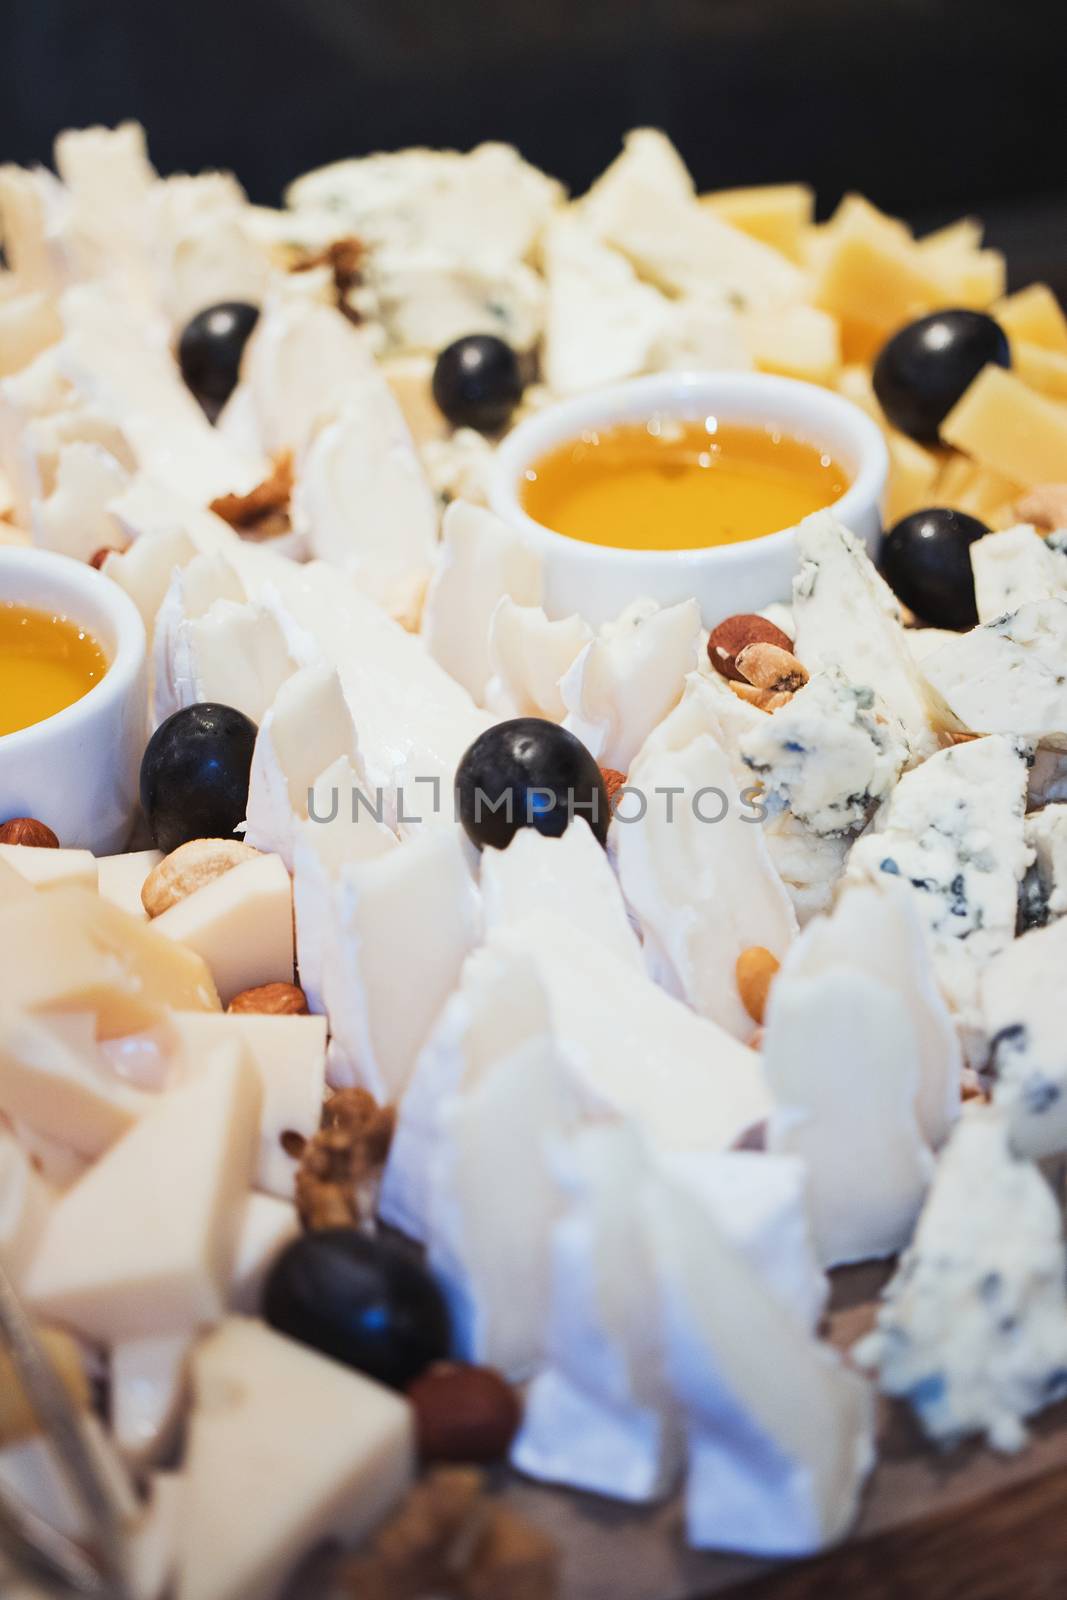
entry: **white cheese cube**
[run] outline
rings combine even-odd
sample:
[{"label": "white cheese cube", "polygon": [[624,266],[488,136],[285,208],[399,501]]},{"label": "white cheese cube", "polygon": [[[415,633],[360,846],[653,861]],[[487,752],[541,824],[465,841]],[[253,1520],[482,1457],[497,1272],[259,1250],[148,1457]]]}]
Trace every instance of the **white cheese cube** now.
[{"label": "white cheese cube", "polygon": [[1067,678],[1063,671],[1064,652],[1067,648],[1067,598],[1051,598],[1026,603],[1007,616],[1001,616],[962,635],[930,655],[923,663],[924,674],[963,726],[976,732],[1013,734],[1022,737],[1067,739]]},{"label": "white cheese cube", "polygon": [[91,1013],[75,1013],[44,1018],[13,1011],[0,1012],[0,1101],[5,1111],[39,1133],[81,1155],[94,1158],[116,1141],[135,1121],[158,1102],[158,1096],[142,1092],[111,1072],[95,1040],[95,1019]]},{"label": "white cheese cube", "polygon": [[98,887],[97,861],[90,851],[77,849],[54,849],[4,844],[0,844],[0,861],[14,870],[26,881],[37,888],[73,887],[95,891]]},{"label": "white cheese cube", "polygon": [[229,1297],[230,1310],[247,1315],[258,1315],[263,1285],[274,1262],[283,1247],[301,1234],[301,1226],[295,1206],[289,1201],[258,1192],[248,1194],[242,1211]]},{"label": "white cheese cube", "polygon": [[1007,1127],[1000,1108],[980,1106],[967,1109],[943,1156],[913,1242],[885,1292],[875,1331],[854,1350],[858,1360],[877,1369],[883,1392],[909,1400],[926,1435],[942,1445],[952,1445],[971,1435],[983,1435],[994,1450],[1019,1450],[1028,1436],[1022,1420],[1067,1394],[1067,1267],[1059,1205],[1038,1168],[1009,1152]]},{"label": "white cheese cube", "polygon": [[414,1477],[414,1431],[411,1408],[402,1399],[351,1370],[250,1320],[231,1318],[199,1346],[193,1357],[194,1401],[186,1456],[187,1497],[180,1538],[177,1600],[272,1600],[282,1592],[299,1560],[314,1546],[329,1538],[351,1545],[366,1536],[403,1496]]},{"label": "white cheese cube", "polygon": [[266,855],[240,863],[152,920],[153,931],[198,953],[209,966],[224,1004],[246,989],[272,982],[292,982],[294,967],[294,943],[291,880],[282,859],[274,855]]},{"label": "white cheese cube", "polygon": [[186,1364],[192,1336],[184,1332],[124,1341],[113,1346],[110,1355],[109,1382],[109,1412],[113,1442],[129,1466],[139,1471],[169,1452],[174,1444],[186,1396]]},{"label": "white cheese cube", "polygon": [[5,1264],[18,1285],[33,1255],[45,1224],[55,1194],[33,1165],[29,1153],[6,1127],[0,1124],[0,1248]]},{"label": "white cheese cube", "polygon": [[28,1300],[38,1316],[68,1324],[89,1338],[109,1343],[194,1330],[219,1318],[225,1305],[241,1204],[252,1174],[260,1107],[257,1075],[235,1052],[215,1060],[193,1084],[173,1090],[59,1199],[48,1220],[25,1285]]},{"label": "white cheese cube", "polygon": [[0,904],[17,899],[26,899],[34,894],[33,887],[23,874],[17,871],[4,860],[0,858]]},{"label": "white cheese cube", "polygon": [[150,849],[99,858],[97,862],[99,892],[102,897],[131,915],[147,921],[147,915],[141,899],[141,890],[148,875],[162,859],[162,852]]}]

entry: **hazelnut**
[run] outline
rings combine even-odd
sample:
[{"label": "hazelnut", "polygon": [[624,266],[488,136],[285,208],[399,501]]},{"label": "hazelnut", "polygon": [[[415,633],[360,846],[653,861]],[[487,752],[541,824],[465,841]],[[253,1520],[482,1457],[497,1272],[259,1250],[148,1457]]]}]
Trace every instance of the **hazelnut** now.
[{"label": "hazelnut", "polygon": [[627,784],[627,775],[615,769],[604,767],[600,767],[601,776],[604,782],[610,807],[614,810],[615,795]]},{"label": "hazelnut", "polygon": [[753,1021],[762,1026],[770,987],[779,969],[779,962],[772,952],[763,947],[753,946],[742,951],[736,962],[736,981],[740,997],[746,1010]]},{"label": "hazelnut", "polygon": [[710,633],[707,644],[708,659],[715,670],[728,680],[743,681],[743,675],[737,670],[736,659],[738,654],[748,646],[759,643],[771,644],[787,652],[792,652],[792,642],[782,630],[765,618],[757,614],[736,614],[719,623]]},{"label": "hazelnut", "polygon": [[122,553],[117,547],[111,546],[102,546],[95,551],[90,558],[88,564],[93,568],[100,571],[109,555]]},{"label": "hazelnut", "polygon": [[303,990],[294,983],[278,981],[254,987],[241,992],[233,998],[227,1009],[230,1014],[303,1015],[308,1013],[308,1003]]},{"label": "hazelnut", "polygon": [[500,1374],[489,1368],[441,1361],[430,1366],[408,1386],[407,1396],[415,1410],[420,1452],[425,1461],[491,1462],[504,1456],[521,1422],[521,1407],[516,1393]]},{"label": "hazelnut", "polygon": [[11,819],[0,825],[0,843],[4,844],[43,848],[59,848],[59,839],[52,829],[38,820],[24,817]]}]

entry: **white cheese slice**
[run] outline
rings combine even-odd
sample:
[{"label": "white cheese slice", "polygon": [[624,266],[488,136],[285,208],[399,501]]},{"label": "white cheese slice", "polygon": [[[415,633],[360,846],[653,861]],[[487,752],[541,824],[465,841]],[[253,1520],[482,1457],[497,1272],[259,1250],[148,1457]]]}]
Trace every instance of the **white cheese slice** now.
[{"label": "white cheese slice", "polygon": [[268,250],[248,226],[246,197],[232,173],[206,172],[193,175],[177,174],[156,183],[147,198],[146,213],[152,236],[151,258],[159,302],[177,333],[204,307],[235,301],[261,305],[267,290],[271,264]]},{"label": "white cheese slice", "polygon": [[110,554],[106,559],[102,570],[125,590],[137,607],[145,626],[151,646],[157,614],[170,587],[175,570],[189,562],[196,553],[196,547],[189,535],[180,527],[171,532],[159,531],[139,537],[123,551]]},{"label": "white cheese slice", "polygon": [[1030,909],[1034,921],[1040,924],[1067,914],[1067,805],[1061,802],[1049,804],[1025,818],[1024,831],[1026,843],[1036,853],[1032,875],[1036,876],[1036,899]]},{"label": "white cheese slice", "polygon": [[551,622],[541,607],[518,606],[507,594],[501,597],[491,615],[488,638],[489,676],[484,703],[503,717],[540,716],[559,722],[567,713],[558,685],[583,647],[593,639],[592,631],[584,619],[576,615]]},{"label": "white cheese slice", "polygon": [[1009,945],[984,968],[981,981],[982,1014],[990,1041],[989,1074],[992,1080],[993,1100],[1006,1118],[1011,1146],[1016,1154],[1030,1158],[1041,1158],[1067,1150],[1067,1045],[1057,1007],[1060,964],[1067,949],[1067,923],[1059,919],[1046,928],[1035,928]]},{"label": "white cheese slice", "polygon": [[62,186],[51,172],[43,168],[28,169],[6,163],[0,169],[0,213],[8,263],[24,286],[43,291],[54,298],[71,279],[74,267],[68,242],[62,238],[61,221],[66,208],[67,198]]},{"label": "white cheese slice", "polygon": [[193,1356],[194,1399],[186,1458],[187,1496],[179,1543],[177,1600],[276,1600],[307,1550],[330,1538],[350,1545],[364,1538],[401,1499],[414,1477],[414,1429],[411,1410],[405,1401],[357,1373],[250,1320],[232,1317],[198,1347]]},{"label": "white cheese slice", "polygon": [[885,1292],[875,1331],[854,1350],[858,1360],[876,1369],[882,1391],[908,1400],[927,1436],[946,1447],[972,1435],[984,1435],[992,1449],[1011,1452],[1021,1448],[1027,1436],[1023,1420],[1067,1393],[1067,1266],[1059,1205],[1038,1168],[1010,1153],[1004,1116],[998,1108],[981,1106],[967,1109],[943,1156],[913,1242]]},{"label": "white cheese slice", "polygon": [[271,982],[292,982],[294,967],[292,892],[289,874],[279,856],[264,855],[237,865],[153,919],[152,931],[197,952],[209,966],[224,1004],[243,990]]},{"label": "white cheese slice", "polygon": [[139,1471],[168,1455],[176,1441],[186,1396],[186,1364],[191,1342],[190,1332],[132,1339],[115,1344],[109,1355],[109,1417],[113,1442],[129,1466]]},{"label": "white cheese slice", "polygon": [[805,927],[813,917],[830,911],[837,886],[844,874],[853,838],[850,834],[832,835],[818,834],[784,810],[768,818],[764,827],[764,837],[771,860],[789,895],[800,926]]},{"label": "white cheese slice", "polygon": [[54,1196],[50,1187],[34,1166],[30,1154],[6,1126],[0,1123],[0,1252],[17,1285],[20,1285],[44,1228]]},{"label": "white cheese slice", "polygon": [[735,786],[728,759],[709,734],[701,734],[682,750],[650,754],[647,747],[630,771],[630,784],[643,800],[643,815],[631,815],[629,799],[619,808],[614,825],[618,870],[623,891],[643,934],[645,961],[655,981],[740,1040],[750,1038],[754,1026],[737,989],[736,963],[744,948],[761,945],[782,959],[797,928],[790,900],[769,858],[759,821],[743,804]]},{"label": "white cheese slice", "polygon": [[261,1095],[259,1150],[254,1180],[258,1189],[283,1199],[291,1199],[297,1162],[282,1146],[281,1136],[292,1132],[308,1140],[319,1130],[325,1093],[326,1019],[322,1016],[249,1014],[203,1015],[174,1013],[169,1022],[178,1070],[190,1079],[211,1068],[217,1047],[232,1043],[243,1050],[259,1076]]},{"label": "white cheese slice", "polygon": [[833,834],[862,826],[890,791],[911,755],[903,727],[871,688],[853,686],[837,669],[829,668],[814,675],[789,701],[742,740],[741,752],[747,766],[764,787],[771,806],[783,807],[818,834]]},{"label": "white cheese slice", "polygon": [[942,644],[949,642],[957,636],[953,631],[942,629],[918,627],[906,627],[905,632],[905,640],[914,660],[920,663]]},{"label": "white cheese slice", "polygon": [[346,570],[372,598],[393,615],[404,615],[428,578],[437,538],[437,510],[433,492],[423,472],[407,424],[383,374],[372,366],[363,379],[347,388],[343,410],[319,428],[298,461],[291,511],[295,531],[305,534],[310,553]]},{"label": "white cheese slice", "polygon": [[234,1052],[220,1055],[196,1082],[172,1091],[55,1203],[24,1287],[35,1314],[69,1325],[88,1338],[109,1343],[161,1334],[191,1331],[221,1316],[229,1283],[241,1203],[253,1171],[259,1115],[259,1085],[254,1071]]},{"label": "white cheese slice", "polygon": [[720,1226],[677,1185],[652,1185],[645,1201],[645,1223],[655,1274],[653,1296],[661,1302],[665,1375],[687,1418],[686,1536],[690,1545],[778,1557],[807,1555],[843,1539],[857,1515],[864,1482],[875,1462],[875,1418],[870,1389],[826,1344],[818,1342]]},{"label": "white cheese slice", "polygon": [[45,350],[54,346],[62,335],[62,323],[53,298],[41,290],[31,290],[11,296],[0,305],[0,376],[6,377],[20,371]]},{"label": "white cheese slice", "polygon": [[541,559],[520,534],[487,509],[461,501],[448,506],[442,522],[442,548],[427,592],[421,632],[431,656],[466,689],[477,704],[485,704],[490,670],[490,626],[498,603],[506,597],[519,606],[537,606],[541,598]]},{"label": "white cheese slice", "polygon": [[701,648],[699,668],[687,675],[682,696],[675,708],[654,727],[632,763],[634,767],[668,754],[684,751],[699,735],[710,735],[727,757],[736,788],[741,794],[747,811],[756,816],[760,808],[756,791],[758,787],[742,756],[741,743],[748,734],[762,729],[768,714],[733,694],[720,676],[707,663],[706,649]]},{"label": "white cheese slice", "polygon": [[28,880],[4,859],[0,858],[0,903],[7,903],[19,899],[25,899],[33,896],[34,888]]},{"label": "white cheese slice", "polygon": [[247,1196],[241,1213],[233,1271],[229,1292],[229,1307],[235,1313],[258,1315],[264,1283],[275,1260],[285,1246],[301,1234],[301,1225],[294,1203],[268,1194],[253,1192]]},{"label": "white cheese slice", "polygon": [[933,699],[908,648],[897,601],[876,570],[860,543],[828,512],[819,512],[804,520],[797,530],[799,570],[794,582],[795,654],[811,672],[836,666],[854,686],[874,691],[903,724],[915,760],[929,754],[939,746],[934,727],[935,708]]},{"label": "white cheese slice", "polygon": [[970,545],[970,556],[974,577],[979,622],[984,624],[1016,611],[1024,604],[1046,599],[1067,599],[1067,556],[1052,543],[1040,536],[1031,525],[1021,524],[1010,529],[985,536]]},{"label": "white cheese slice", "polygon": [[[223,598],[216,601],[200,615],[188,617],[176,609],[177,599],[172,589],[158,613],[154,652],[154,710],[157,724],[183,707],[204,702],[227,704],[260,723],[279,690],[299,664],[276,617],[265,608]],[[175,573],[175,586],[182,575]]]},{"label": "white cheese slice", "polygon": [[59,447],[54,486],[46,496],[33,502],[31,508],[31,527],[34,543],[39,547],[86,562],[102,547],[117,545],[119,537],[118,526],[109,509],[111,501],[122,492],[128,481],[128,474],[111,453],[99,444],[77,440]]},{"label": "white cheese slice", "polygon": [[625,772],[648,735],[680,699],[687,674],[696,667],[701,617],[696,601],[690,600],[662,609],[653,601],[635,601],[612,623],[603,625],[598,635],[579,654],[560,683],[560,692],[568,713],[563,726],[581,738],[601,765]]},{"label": "white cheese slice", "polygon": [[599,943],[632,967],[641,970],[641,948],[629,921],[619,883],[590,827],[578,816],[559,838],[549,838],[530,828],[518,829],[506,850],[486,850],[480,857],[480,882],[487,930],[518,923],[531,913],[544,910],[564,916],[580,934]]},{"label": "white cheese slice", "polygon": [[339,872],[333,890],[335,922],[323,954],[323,997],[332,1033],[329,1058],[330,1081],[335,1084],[362,1083],[380,1100],[392,1102],[403,1093],[422,1045],[437,1014],[458,981],[463,960],[481,936],[481,913],[478,892],[470,875],[458,828],[428,831],[378,859],[346,864]]},{"label": "white cheese slice", "polygon": [[35,888],[77,888],[96,891],[99,883],[97,862],[90,851],[78,849],[56,849],[0,844],[0,861],[10,867]]},{"label": "white cheese slice", "polygon": [[1067,677],[1063,670],[1064,653],[1067,648],[1067,589],[1064,597],[1027,602],[1010,614],[981,625],[931,654],[922,665],[925,675],[963,726],[981,733],[1011,733],[1023,737],[1067,739]]},{"label": "white cheese slice", "polygon": [[158,1101],[156,1096],[140,1091],[110,1072],[95,1039],[95,1018],[90,1012],[42,1017],[5,1009],[0,1012],[0,1103],[6,1112],[45,1137],[53,1139],[81,1155],[94,1158],[109,1147]]},{"label": "white cheese slice", "polygon": [[102,857],[97,860],[98,886],[101,897],[133,916],[148,921],[141,897],[142,887],[148,875],[162,859],[161,851],[149,849]]},{"label": "white cheese slice", "polygon": [[977,985],[982,965],[1010,943],[1015,934],[1019,885],[1032,856],[1025,842],[1023,817],[1028,775],[1027,747],[1005,736],[991,736],[944,749],[901,778],[878,822],[878,830],[858,839],[849,856],[848,877],[861,881],[877,881],[879,874],[901,879],[912,889],[915,905],[929,936],[935,971],[945,997],[965,1032],[965,1048],[981,1053],[980,1020],[977,1014]]},{"label": "white cheese slice", "polygon": [[420,444],[420,454],[423,466],[440,508],[447,507],[452,501],[460,499],[481,505],[488,505],[490,497],[490,481],[495,452],[494,444],[484,435],[471,428],[458,428],[445,437],[424,439]]}]

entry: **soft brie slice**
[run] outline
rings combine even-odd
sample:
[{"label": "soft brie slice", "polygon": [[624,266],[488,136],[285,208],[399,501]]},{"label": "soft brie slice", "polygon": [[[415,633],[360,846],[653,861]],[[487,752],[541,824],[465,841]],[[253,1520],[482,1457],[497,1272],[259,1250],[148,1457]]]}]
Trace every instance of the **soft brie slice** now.
[{"label": "soft brie slice", "polygon": [[194,1083],[172,1090],[58,1200],[49,1218],[25,1284],[27,1298],[39,1315],[69,1325],[87,1337],[110,1344],[157,1334],[189,1332],[218,1319],[225,1306],[241,1204],[253,1173],[260,1111],[259,1082],[253,1069],[234,1051],[220,1054]]},{"label": "soft brie slice", "polygon": [[1067,639],[1067,588],[1062,597],[1035,600],[959,636],[930,655],[923,663],[924,674],[962,724],[974,732],[1067,740],[1067,683],[1062,668]]},{"label": "soft brie slice", "polygon": [[328,946],[323,951],[323,996],[332,1031],[329,1061],[330,1081],[335,1084],[361,1083],[380,1099],[391,1103],[403,1093],[420,1049],[440,1009],[458,981],[463,960],[481,935],[481,913],[478,894],[469,871],[458,828],[427,831],[378,859],[348,864],[341,869],[333,888],[334,924]]},{"label": "soft brie slice", "polygon": [[687,674],[696,667],[700,627],[700,611],[693,599],[662,609],[654,601],[635,601],[612,623],[604,624],[599,633],[576,658],[559,686],[568,714],[564,725],[584,742],[601,765],[626,773],[635,754],[655,727],[681,698]]},{"label": "soft brie slice", "polygon": [[971,544],[969,553],[974,576],[979,623],[988,623],[1015,611],[1024,604],[1046,599],[1067,598],[1067,554],[1052,541],[1042,538],[1031,525],[1021,524],[1010,529],[985,536]]},{"label": "soft brie slice", "polygon": [[258,1189],[284,1199],[291,1199],[297,1161],[282,1148],[282,1135],[290,1131],[308,1140],[319,1130],[325,1092],[326,1020],[323,1016],[239,1014],[213,1016],[173,1013],[169,1025],[176,1044],[177,1068],[188,1080],[211,1068],[217,1046],[231,1042],[244,1051],[258,1074],[262,1096],[258,1158],[254,1180]]},{"label": "soft brie slice", "polygon": [[94,1012],[97,1037],[104,1040],[152,1028],[170,1008],[205,1011],[219,1009],[218,993],[203,958],[85,890],[63,888],[0,905],[0,947],[5,951],[6,981],[22,1009],[33,1012]]},{"label": "soft brie slice", "polygon": [[490,672],[490,625],[497,605],[506,597],[519,606],[537,606],[541,598],[541,560],[522,537],[488,509],[460,501],[448,506],[442,522],[442,549],[428,590],[422,624],[422,635],[430,653],[470,694],[476,703],[484,705]]},{"label": "soft brie slice", "polygon": [[44,1016],[0,1008],[0,1106],[10,1116],[81,1155],[94,1158],[116,1141],[136,1120],[157,1103],[158,1097],[132,1086],[110,1070],[99,1049],[95,1035],[95,1016],[90,1012]]},{"label": "soft brie slice", "polygon": [[742,950],[757,944],[783,957],[796,930],[796,920],[787,893],[769,857],[757,813],[739,796],[727,758],[710,734],[701,734],[681,750],[646,748],[630,771],[631,787],[643,797],[642,815],[630,815],[629,797],[620,807],[614,825],[618,867],[622,889],[641,926],[646,962],[654,979],[738,1039],[750,1038],[754,1023],[740,1000],[735,969]]},{"label": "soft brie slice", "polygon": [[811,672],[835,666],[852,685],[877,693],[903,725],[915,760],[927,755],[939,747],[934,725],[940,720],[936,704],[907,646],[898,603],[857,540],[828,511],[816,513],[801,523],[797,533],[800,569],[794,583],[795,654]]},{"label": "soft brie slice", "polygon": [[562,915],[583,935],[603,945],[623,961],[641,970],[640,944],[630,924],[619,884],[591,828],[578,815],[558,839],[545,836],[531,828],[519,828],[505,851],[484,851],[480,863],[480,882],[487,930],[515,924],[540,909]]},{"label": "soft brie slice", "polygon": [[1035,928],[1007,946],[986,966],[981,979],[982,1012],[990,1044],[989,1071],[994,1102],[1005,1115],[1012,1150],[1024,1157],[1041,1158],[1067,1151],[1067,1044],[1058,1007],[1059,963],[1067,949],[1067,922],[1061,918],[1044,928]]},{"label": "soft brie slice", "polygon": [[231,1318],[199,1346],[193,1357],[194,1402],[190,1424],[186,1471],[188,1490],[179,1543],[177,1600],[272,1600],[282,1592],[301,1556],[328,1537],[349,1545],[362,1539],[396,1504],[413,1481],[415,1451],[412,1412],[404,1400],[353,1371],[248,1319]]},{"label": "soft brie slice", "polygon": [[848,864],[849,879],[876,882],[880,874],[904,881],[929,936],[938,981],[965,1034],[965,1048],[980,1061],[984,1052],[977,1006],[977,982],[982,965],[1010,943],[1015,934],[1019,885],[1033,856],[1023,837],[1029,750],[1021,741],[995,735],[945,748],[902,777],[878,820],[878,831],[869,831],[853,845]]},{"label": "soft brie slice", "polygon": [[163,1457],[175,1442],[186,1394],[186,1365],[192,1334],[183,1332],[129,1340],[115,1344],[110,1353],[109,1382],[109,1412],[113,1442],[128,1464],[138,1471]]},{"label": "soft brie slice", "polygon": [[196,952],[207,963],[224,1004],[243,990],[272,982],[292,982],[294,967],[294,945],[291,880],[282,859],[272,854],[241,862],[151,920],[154,933]]},{"label": "soft brie slice", "polygon": [[96,891],[99,885],[98,862],[89,850],[36,848],[18,845],[0,844],[0,863],[10,867],[29,883],[38,888],[72,887]]},{"label": "soft brie slice", "polygon": [[1067,1388],[1067,1293],[1064,1286],[1067,1269],[1059,1204],[1037,1166],[1012,1154],[1002,1108],[972,1105],[965,1111],[942,1158],[914,1240],[885,1292],[875,1331],[855,1348],[857,1360],[876,1369],[883,1392],[909,1400],[926,1435],[946,1447],[983,1433],[994,1450],[1020,1450],[1027,1437],[1023,1419],[1062,1398]]},{"label": "soft brie slice", "polygon": [[539,716],[561,722],[567,713],[558,685],[584,646],[592,639],[592,629],[578,614],[551,623],[542,608],[518,606],[507,594],[500,599],[491,616],[488,642],[490,674],[484,703],[502,716]]},{"label": "soft brie slice", "polygon": [[663,1361],[668,1384],[687,1417],[688,1469],[685,1492],[687,1541],[692,1545],[777,1557],[807,1555],[843,1539],[857,1515],[863,1485],[875,1461],[874,1408],[868,1387],[828,1346],[816,1340],[722,1229],[677,1184],[661,1183],[649,1187],[643,1211],[663,1324]]}]

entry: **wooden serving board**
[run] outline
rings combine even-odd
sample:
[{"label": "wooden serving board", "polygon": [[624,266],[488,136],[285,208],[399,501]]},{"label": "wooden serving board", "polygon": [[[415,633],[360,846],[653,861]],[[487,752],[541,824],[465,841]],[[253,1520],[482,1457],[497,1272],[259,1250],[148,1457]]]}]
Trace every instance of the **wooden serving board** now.
[{"label": "wooden serving board", "polygon": [[[975,1445],[943,1455],[923,1440],[903,1405],[881,1404],[878,1460],[854,1534],[840,1550],[809,1562],[782,1565],[732,1555],[697,1553],[685,1547],[680,1500],[645,1510],[542,1486],[511,1476],[503,1492],[510,1503],[553,1536],[563,1552],[564,1576],[560,1600],[706,1600],[741,1591],[749,1600],[933,1600],[1062,1600],[1067,1593],[1067,1401],[1035,1421],[1029,1445],[1016,1457],[1001,1457]],[[852,1345],[873,1323],[878,1291],[887,1276],[885,1266],[861,1266],[833,1274],[829,1336],[841,1349]]]}]

